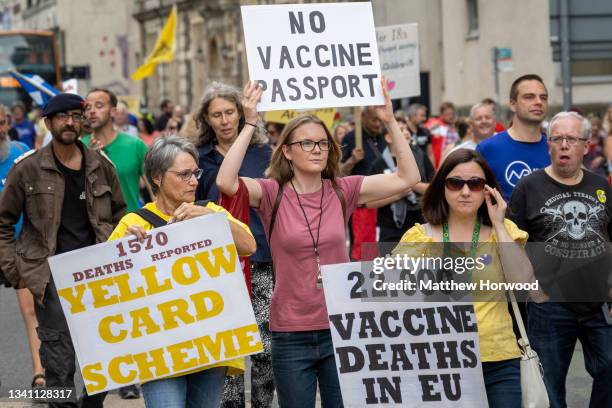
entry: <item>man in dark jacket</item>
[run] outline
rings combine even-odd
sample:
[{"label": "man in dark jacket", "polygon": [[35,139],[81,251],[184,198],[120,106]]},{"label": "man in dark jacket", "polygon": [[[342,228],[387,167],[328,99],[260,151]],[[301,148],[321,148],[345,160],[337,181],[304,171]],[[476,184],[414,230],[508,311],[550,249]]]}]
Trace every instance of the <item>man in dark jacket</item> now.
[{"label": "man in dark jacket", "polygon": [[[38,334],[41,341],[40,354],[45,373],[47,386],[74,388],[75,354],[67,324],[60,303],[47,260],[49,256],[74,250],[105,241],[125,212],[126,207],[112,162],[98,152],[88,149],[78,140],[83,119],[83,99],[75,94],[59,94],[50,100],[43,111],[46,126],[54,137],[51,143],[39,151],[31,151],[18,158],[8,176],[0,202],[0,267],[9,282],[16,288],[28,288],[36,299],[35,310],[38,323]],[[100,407],[104,397],[102,393],[94,397],[85,397],[82,406]],[[23,213],[23,227],[18,239],[14,238],[16,222]],[[60,403],[50,403],[51,407],[75,407],[77,403],[73,400]]]}]

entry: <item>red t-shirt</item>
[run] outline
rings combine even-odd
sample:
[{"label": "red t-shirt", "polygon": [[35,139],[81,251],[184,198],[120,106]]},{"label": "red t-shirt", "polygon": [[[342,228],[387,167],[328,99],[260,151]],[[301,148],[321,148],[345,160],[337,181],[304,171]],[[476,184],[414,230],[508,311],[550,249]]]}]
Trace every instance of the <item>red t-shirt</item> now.
[{"label": "red t-shirt", "polygon": [[[323,290],[316,286],[318,271],[311,237],[295,192],[289,183],[285,186],[276,217],[273,235],[270,240],[269,231],[272,210],[278,191],[278,182],[271,179],[257,179],[262,189],[262,198],[258,212],[269,240],[276,276],[276,281],[270,308],[270,330],[287,332],[319,330],[329,328],[329,323]],[[335,179],[343,193],[346,204],[346,217],[343,217],[341,203],[332,186],[330,180],[324,178],[323,217],[320,228],[319,249],[321,265],[349,262],[346,241],[344,219],[348,219],[357,206],[359,194],[364,176],[350,176]],[[300,194],[300,199],[315,239],[320,216],[321,190],[313,193]]]}]

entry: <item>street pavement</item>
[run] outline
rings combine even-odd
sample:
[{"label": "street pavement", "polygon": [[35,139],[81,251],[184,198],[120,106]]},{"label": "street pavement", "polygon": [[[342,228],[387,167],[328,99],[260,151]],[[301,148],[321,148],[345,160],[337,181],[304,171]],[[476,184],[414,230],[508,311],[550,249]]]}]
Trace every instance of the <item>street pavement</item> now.
[{"label": "street pavement", "polygon": [[[19,310],[14,290],[1,287],[0,292],[0,379],[1,383],[0,390],[0,408],[20,408],[31,407],[42,408],[41,404],[33,405],[27,402],[19,401],[11,401],[7,399],[9,389],[21,389],[29,387],[32,376],[31,359],[24,327]],[[578,343],[570,369],[567,384],[567,400],[569,408],[583,408],[587,406],[592,382],[590,377],[585,370],[580,343]],[[110,408],[144,408],[144,402],[142,398],[135,400],[121,400],[116,393],[111,393],[107,398],[104,405]],[[250,394],[250,380],[247,373],[246,383],[247,391],[247,401]],[[77,374],[77,389],[82,389],[82,381]]]}]

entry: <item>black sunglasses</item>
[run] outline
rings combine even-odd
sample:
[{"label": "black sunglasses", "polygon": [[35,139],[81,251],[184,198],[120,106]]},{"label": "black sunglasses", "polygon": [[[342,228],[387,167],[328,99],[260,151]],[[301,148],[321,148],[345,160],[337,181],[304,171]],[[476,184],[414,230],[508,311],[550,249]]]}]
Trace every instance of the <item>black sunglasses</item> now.
[{"label": "black sunglasses", "polygon": [[445,179],[445,185],[449,190],[454,191],[458,191],[462,189],[465,184],[467,184],[470,191],[477,192],[481,191],[485,188],[486,180],[482,178],[474,177],[467,180],[462,179],[457,177],[450,177]]}]

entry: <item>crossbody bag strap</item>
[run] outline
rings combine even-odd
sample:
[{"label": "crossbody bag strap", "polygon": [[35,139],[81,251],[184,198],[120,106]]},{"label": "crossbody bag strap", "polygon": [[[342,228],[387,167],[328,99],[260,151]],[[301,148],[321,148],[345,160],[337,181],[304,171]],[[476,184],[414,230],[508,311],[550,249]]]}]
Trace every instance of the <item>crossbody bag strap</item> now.
[{"label": "crossbody bag strap", "polygon": [[[284,185],[279,182],[279,186],[278,191],[273,207],[271,215],[271,220],[270,222],[268,244],[270,248],[270,251],[272,251],[271,242],[272,234],[274,227],[277,215],[278,209],[279,208],[283,193]],[[272,287],[274,290],[276,279],[276,269],[274,263],[272,263]]]},{"label": "crossbody bag strap", "polygon": [[153,212],[145,208],[141,208],[131,211],[136,214],[143,219],[149,223],[155,228],[158,228],[167,225],[167,222],[162,218]]},{"label": "crossbody bag strap", "polygon": [[382,155],[380,151],[376,145],[369,136],[364,137],[364,138],[366,142],[373,151],[374,154],[377,159],[383,159]]},{"label": "crossbody bag strap", "polygon": [[269,236],[268,243],[270,243],[272,237],[272,233],[274,228],[278,210],[282,197],[283,193],[284,185],[279,182],[279,186],[278,191],[273,207],[271,215],[271,218],[269,230]]},{"label": "crossbody bag strap", "polygon": [[[167,225],[167,222],[162,218],[150,210],[146,209],[147,208],[141,207],[131,212],[134,213],[152,225],[154,228],[158,228]],[[211,200],[200,200],[193,203],[196,205],[205,207]]]},{"label": "crossbody bag strap", "polygon": [[345,226],[347,224],[346,211],[346,201],[343,193],[339,186],[336,184],[335,180],[332,180],[332,186],[336,195],[337,195],[341,205],[343,218]]},{"label": "crossbody bag strap", "polygon": [[521,337],[518,342],[522,349],[527,353],[530,349],[530,345],[529,341],[524,324],[517,302],[516,298],[512,290],[509,290],[508,292],[511,302],[513,312]]}]

